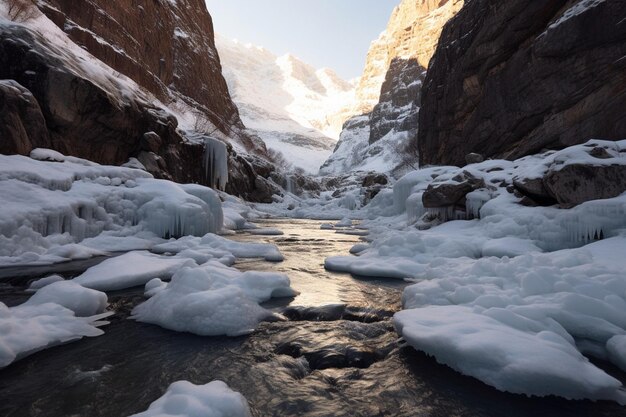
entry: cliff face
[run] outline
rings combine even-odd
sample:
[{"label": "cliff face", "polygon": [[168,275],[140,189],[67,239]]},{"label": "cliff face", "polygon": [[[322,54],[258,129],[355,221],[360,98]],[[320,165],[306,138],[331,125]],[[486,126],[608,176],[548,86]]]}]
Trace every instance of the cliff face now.
[{"label": "cliff face", "polygon": [[76,43],[115,70],[127,76],[149,91],[166,104],[175,98],[181,99],[202,113],[223,132],[234,126],[241,127],[237,109],[231,100],[225,80],[222,76],[220,63],[214,42],[214,33],[212,20],[207,10],[204,0],[124,0],[120,1],[100,0],[46,0],[39,3],[42,11]]},{"label": "cliff face", "polygon": [[445,27],[422,89],[422,107],[419,117],[419,150],[421,164],[464,164],[467,153],[476,152],[488,157],[516,158],[548,148],[561,148],[593,138],[614,140],[626,137],[626,51],[626,0],[571,0],[535,1],[513,0],[502,2],[487,0],[472,0]]},{"label": "cliff face", "polygon": [[[4,3],[0,3],[0,95],[2,99],[0,119],[4,126],[0,130],[0,153],[28,155],[33,148],[44,147],[103,164],[120,165],[130,161],[134,167],[142,167],[155,176],[185,183],[192,182],[215,187],[213,164],[222,166],[228,158],[229,180],[226,191],[257,201],[271,201],[271,185],[267,179],[273,170],[261,167],[266,150],[260,139],[250,135],[243,128],[220,73],[212,81],[220,93],[208,103],[215,107],[214,118],[200,118],[203,126],[194,126],[198,105],[188,105],[195,100],[183,95],[172,82],[166,89],[156,93],[108,65],[90,53],[84,45],[75,42],[46,16],[36,10],[28,21],[8,21]],[[193,74],[185,74],[186,66],[182,63],[174,69],[174,79],[193,81]],[[229,145],[218,147],[207,137],[207,133]],[[213,58],[214,70],[219,68],[216,52]],[[166,94],[176,100],[165,101],[161,94]],[[164,7],[165,3],[153,2],[152,7]],[[222,149],[218,156],[212,155],[216,148]],[[149,49],[150,41],[145,39],[145,47]],[[129,75],[141,75],[129,69]],[[65,29],[73,26],[66,20]],[[205,157],[207,151],[211,152],[210,158]],[[202,80],[196,89],[201,90]],[[148,68],[144,74],[151,74]],[[225,117],[231,117],[228,124]]]},{"label": "cliff face", "polygon": [[463,0],[402,0],[392,13],[386,29],[377,40],[373,41],[368,52],[365,68],[356,91],[357,103],[354,114],[362,114],[369,113],[379,101],[382,86],[391,67],[392,60],[399,58],[404,60],[415,59],[418,65],[427,68],[434,52],[443,26],[463,5]]},{"label": "cliff face", "polygon": [[393,13],[386,29],[371,45],[364,71],[356,91],[356,104],[351,111],[356,116],[344,125],[339,144],[331,156],[322,167],[321,173],[338,173],[354,169],[372,169],[400,174],[407,168],[413,168],[417,158],[415,139],[417,133],[422,83],[444,25],[463,5],[463,0],[403,0]]}]

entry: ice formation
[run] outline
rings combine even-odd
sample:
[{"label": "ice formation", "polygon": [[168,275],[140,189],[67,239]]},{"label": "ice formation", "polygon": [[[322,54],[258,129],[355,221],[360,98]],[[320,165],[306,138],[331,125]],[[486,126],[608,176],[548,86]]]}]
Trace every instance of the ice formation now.
[{"label": "ice formation", "polygon": [[246,399],[239,393],[232,390],[223,381],[213,381],[204,385],[195,385],[187,381],[178,381],[171,384],[164,395],[152,403],[147,410],[130,417],[250,417],[251,415]]},{"label": "ice formation", "polygon": [[72,280],[75,284],[79,284],[87,288],[103,291],[112,291],[144,285],[154,277],[169,279],[179,269],[184,266],[195,265],[193,260],[186,258],[169,257],[157,255],[146,251],[133,251],[104,261],[97,265],[90,268],[82,274]]},{"label": "ice formation", "polygon": [[208,182],[212,188],[223,190],[228,182],[228,151],[225,143],[214,138],[209,137],[205,137],[204,148],[204,165]]},{"label": "ice formation", "polygon": [[0,368],[4,367],[19,359],[36,352],[50,347],[79,339],[83,337],[100,336],[103,332],[97,327],[103,323],[97,320],[108,315],[85,317],[76,317],[72,311],[57,304],[49,303],[37,305],[8,308],[0,302],[0,326],[4,331],[0,335]]},{"label": "ice formation", "polygon": [[[150,174],[134,169],[101,165],[48,150],[35,149],[31,158],[17,155],[11,156],[0,155],[0,193],[3,197],[3,203],[0,207],[0,264],[45,264],[106,254],[101,249],[105,239],[118,239],[117,243],[132,244],[128,249],[147,248],[159,237],[177,237],[185,235],[203,236],[207,233],[219,231],[223,227],[224,218],[220,198],[214,190],[197,185],[184,185],[152,178]],[[94,244],[86,245],[90,239]]]},{"label": "ice formation", "polygon": [[21,306],[31,306],[52,303],[62,306],[74,312],[77,317],[88,317],[103,313],[108,305],[106,293],[84,287],[72,281],[58,281],[42,287],[29,299]]},{"label": "ice formation", "polygon": [[171,330],[188,332],[205,336],[223,335],[234,336],[250,333],[263,320],[273,316],[271,312],[259,306],[260,302],[266,301],[273,297],[285,297],[297,295],[290,287],[289,280],[286,275],[278,273],[267,273],[250,271],[243,273],[213,260],[199,267],[185,267],[179,270],[166,285],[157,281],[151,281],[146,288],[146,294],[152,297],[138,306],[132,311],[132,318],[144,322],[155,324]]}]

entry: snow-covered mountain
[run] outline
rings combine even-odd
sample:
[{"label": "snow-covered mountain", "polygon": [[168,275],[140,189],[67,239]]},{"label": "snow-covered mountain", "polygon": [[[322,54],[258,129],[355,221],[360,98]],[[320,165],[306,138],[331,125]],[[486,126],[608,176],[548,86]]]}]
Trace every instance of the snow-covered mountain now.
[{"label": "snow-covered mountain", "polygon": [[306,171],[316,173],[323,162],[331,154],[354,100],[356,82],[343,81],[331,68],[316,69],[290,54],[278,56],[264,48],[227,39],[217,34],[216,42],[223,68],[223,73],[234,101],[238,106],[242,120],[247,127],[257,132],[270,149],[281,152],[294,168],[302,168]]}]

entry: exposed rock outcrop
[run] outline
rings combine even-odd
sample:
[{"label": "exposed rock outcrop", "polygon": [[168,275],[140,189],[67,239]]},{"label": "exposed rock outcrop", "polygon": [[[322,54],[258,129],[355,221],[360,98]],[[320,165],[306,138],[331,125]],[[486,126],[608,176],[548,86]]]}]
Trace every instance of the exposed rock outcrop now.
[{"label": "exposed rock outcrop", "polygon": [[9,154],[20,153],[24,154],[37,147],[50,147],[50,141],[44,117],[37,101],[28,89],[13,80],[0,80],[0,153]]},{"label": "exposed rock outcrop", "polygon": [[421,164],[463,164],[465,155],[471,152],[478,152],[487,157],[513,159],[548,148],[557,149],[585,141],[591,137],[614,140],[626,137],[626,51],[626,2],[597,0],[510,1],[472,0],[445,27],[427,74],[422,93],[422,107],[419,117],[419,151]]},{"label": "exposed rock outcrop", "polygon": [[157,96],[165,104],[178,97],[203,114],[222,131],[226,132],[234,126],[242,127],[237,110],[230,97],[226,83],[222,76],[220,61],[215,47],[213,23],[203,0],[180,0],[174,1],[152,0],[141,0],[130,2],[119,2],[107,0],[45,0],[39,2],[40,9],[76,43],[84,48],[97,58]]},{"label": "exposed rock outcrop", "polygon": [[[340,138],[340,144],[322,168],[321,173],[339,173],[343,170],[370,169],[392,173],[398,176],[415,167],[418,158],[415,140],[417,133],[422,83],[426,71],[444,25],[463,5],[463,0],[403,0],[393,13],[386,29],[377,40],[373,42],[368,53],[366,66],[356,91],[356,103],[353,110],[354,117],[346,122]],[[367,118],[368,128],[362,128],[363,118]]]}]

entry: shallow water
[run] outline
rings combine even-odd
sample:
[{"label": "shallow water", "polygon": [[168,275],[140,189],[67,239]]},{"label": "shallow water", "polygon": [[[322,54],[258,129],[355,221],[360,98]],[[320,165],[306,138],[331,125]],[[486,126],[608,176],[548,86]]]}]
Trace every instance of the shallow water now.
[{"label": "shallow water", "polygon": [[[283,236],[236,235],[237,240],[275,242],[287,258],[284,262],[275,264],[254,260],[241,260],[236,266],[242,269],[276,270],[288,273],[300,295],[292,299],[273,301],[265,306],[285,315],[289,320],[262,324],[252,335],[237,338],[203,337],[170,331],[125,319],[131,308],[143,299],[141,288],[108,294],[113,308],[118,311],[104,335],[45,350],[15,363],[0,372],[0,416],[125,416],[145,409],[174,381],[184,379],[200,384],[219,378],[245,395],[255,416],[590,416],[626,416],[626,409],[613,403],[572,402],[554,398],[540,399],[502,393],[475,380],[458,374],[399,342],[388,318],[398,308],[403,281],[364,279],[324,271],[324,256],[346,253],[359,237],[320,230],[318,221],[271,220],[262,225],[284,230]],[[0,301],[15,301],[28,297],[22,291],[25,279],[11,279],[12,286],[0,290]]]}]

